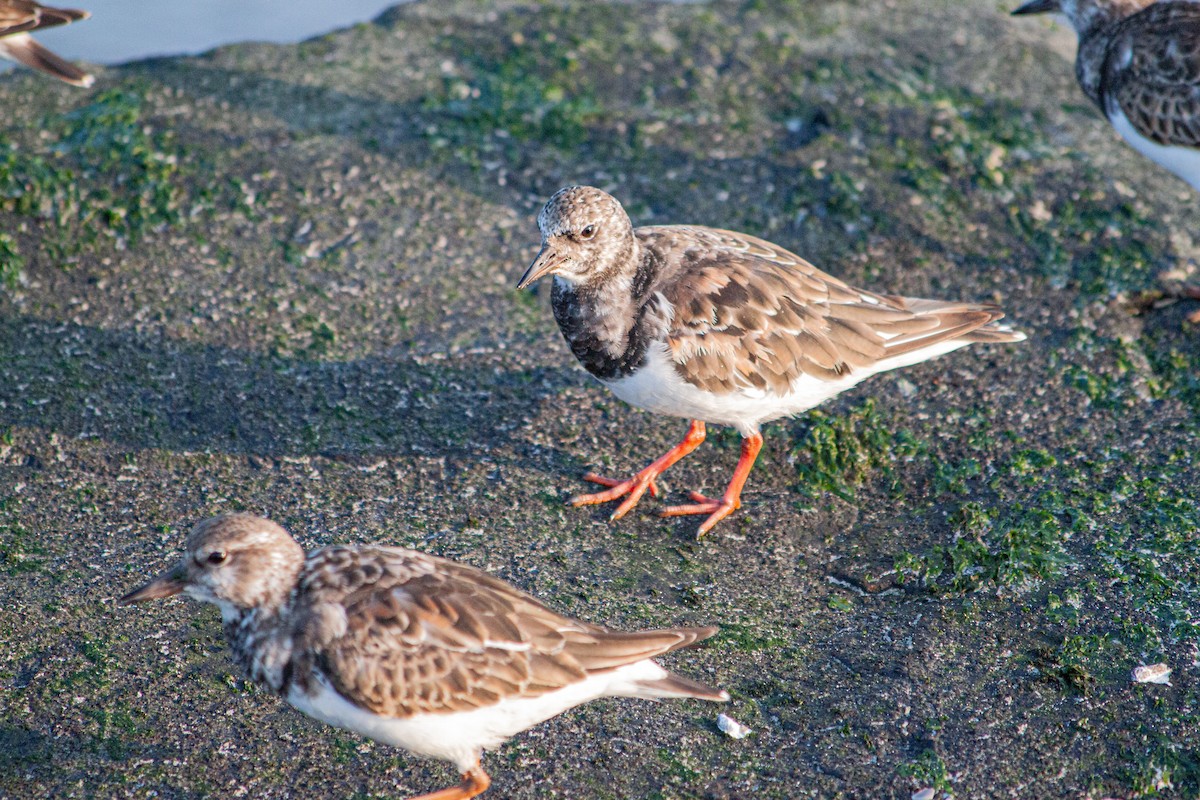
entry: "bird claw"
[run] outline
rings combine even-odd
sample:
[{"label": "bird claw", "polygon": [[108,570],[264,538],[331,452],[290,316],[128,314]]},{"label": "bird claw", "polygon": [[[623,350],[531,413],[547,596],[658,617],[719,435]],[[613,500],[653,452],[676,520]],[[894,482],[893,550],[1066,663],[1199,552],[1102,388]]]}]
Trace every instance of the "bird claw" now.
[{"label": "bird claw", "polygon": [[652,496],[657,496],[658,490],[655,481],[656,475],[639,473],[626,481],[619,481],[588,472],[583,478],[587,481],[610,487],[607,491],[578,495],[569,499],[568,503],[575,506],[598,504],[615,500],[621,497],[626,498],[610,516],[610,520],[618,520],[634,508],[648,490]]},{"label": "bird claw", "polygon": [[663,517],[670,517],[701,514],[709,514],[708,518],[698,527],[697,538],[701,538],[712,529],[715,525],[740,507],[740,499],[730,500],[724,498],[713,500],[697,492],[690,492],[689,497],[696,503],[692,504],[672,506],[663,509],[659,515]]},{"label": "bird claw", "polygon": [[[617,487],[626,484],[632,484],[637,480],[637,476],[626,481],[622,481],[602,476],[596,473],[589,472],[583,476],[583,480],[610,487]],[[648,491],[652,497],[658,497],[659,491],[656,482],[657,476],[652,476],[649,481]],[[590,495],[582,495],[578,497],[586,497]]]}]

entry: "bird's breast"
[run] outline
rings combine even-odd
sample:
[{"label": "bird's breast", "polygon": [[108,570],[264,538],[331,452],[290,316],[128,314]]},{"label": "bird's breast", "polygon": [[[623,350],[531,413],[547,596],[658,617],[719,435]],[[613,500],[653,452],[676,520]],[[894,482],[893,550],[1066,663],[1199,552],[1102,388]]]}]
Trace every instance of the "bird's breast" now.
[{"label": "bird's breast", "polygon": [[281,636],[276,626],[267,624],[252,613],[224,624],[225,632],[235,661],[241,668],[246,678],[276,694],[285,693],[293,647],[290,637]]},{"label": "bird's breast", "polygon": [[627,305],[598,303],[556,282],[553,297],[553,308],[556,321],[571,351],[589,373],[603,381],[615,380],[629,375],[644,365],[649,347],[655,338],[656,329],[645,309],[634,306],[632,302]]},{"label": "bird's breast", "polygon": [[1139,132],[1119,108],[1109,111],[1109,119],[1116,131],[1133,147],[1142,154],[1189,183],[1195,189],[1200,191],[1200,149],[1179,145],[1164,145],[1153,141]]}]

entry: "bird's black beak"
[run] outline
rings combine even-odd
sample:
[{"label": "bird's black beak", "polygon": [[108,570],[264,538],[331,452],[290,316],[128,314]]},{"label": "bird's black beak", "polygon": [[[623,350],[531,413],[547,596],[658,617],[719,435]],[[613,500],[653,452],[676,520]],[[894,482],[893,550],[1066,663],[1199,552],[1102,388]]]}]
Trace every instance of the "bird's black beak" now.
[{"label": "bird's black beak", "polygon": [[150,581],[126,594],[117,600],[117,604],[122,606],[149,600],[164,598],[176,595],[182,592],[186,585],[186,567],[181,563],[162,573]]},{"label": "bird's black beak", "polygon": [[521,278],[517,286],[519,290],[525,288],[542,277],[553,272],[557,267],[567,260],[567,257],[558,254],[545,243],[538,255]]},{"label": "bird's black beak", "polygon": [[1061,10],[1059,0],[1031,0],[1010,13],[1015,16],[1022,15],[1027,15],[1057,12]]}]

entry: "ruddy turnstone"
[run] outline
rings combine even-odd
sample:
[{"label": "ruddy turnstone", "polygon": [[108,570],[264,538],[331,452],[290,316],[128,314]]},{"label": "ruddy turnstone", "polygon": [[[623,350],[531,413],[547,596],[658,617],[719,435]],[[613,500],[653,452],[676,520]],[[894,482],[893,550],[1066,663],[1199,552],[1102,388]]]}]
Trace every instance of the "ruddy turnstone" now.
[{"label": "ruddy turnstone", "polygon": [[761,423],[810,409],[874,374],[923,361],[975,342],[1016,342],[1025,336],[997,322],[1004,315],[995,305],[939,301],[882,295],[849,286],[778,246],[746,234],[697,226],[654,226],[635,229],[617,199],[593,187],[572,186],[555,193],[538,216],[543,248],[517,285],[520,289],[547,275],[553,275],[552,308],[566,341],[583,366],[625,402],[651,411],[692,420],[684,441],[625,481],[588,474],[585,479],[611,488],[571,498],[572,505],[601,503],[625,497],[610,518],[621,518],[648,491],[657,495],[656,477],[703,442],[706,422],[732,426],[744,436],[740,459],[721,499],[690,493],[693,504],[667,507],[661,515],[707,514],[698,532],[701,536],[740,505],[741,490],[762,444]]},{"label": "ruddy turnstone", "polygon": [[729,699],[727,694],[669,672],[650,659],[714,635],[714,627],[622,632],[561,617],[530,596],[477,569],[402,548],[381,546],[333,546],[307,553],[279,524],[248,514],[229,514],[205,520],[192,529],[182,562],[117,601],[122,605],[183,594],[218,606],[234,657],[248,677],[314,718],[411,752],[452,762],[464,773],[461,785],[423,796],[427,800],[465,800],[486,791],[491,781],[480,763],[481,754],[513,735],[577,705],[601,697]]},{"label": "ruddy turnstone", "polygon": [[1121,135],[1135,149],[1200,190],[1200,3],[1188,0],[1033,0],[1011,12],[1015,15],[1057,13],[1066,17],[1077,33],[1079,42],[1075,68],[1079,85]]},{"label": "ruddy turnstone", "polygon": [[85,19],[91,15],[87,11],[48,7],[29,0],[0,0],[0,55],[75,85],[88,88],[94,81],[94,77],[47,49],[30,36],[30,32]]},{"label": "ruddy turnstone", "polygon": [[[1200,191],[1200,2],[1190,0],[1033,0],[1011,12],[1015,15],[1054,13],[1064,15],[1077,33],[1079,43],[1075,67],[1077,79],[1084,93],[1094,102],[1125,141],[1138,151]],[[1181,294],[1195,299],[1200,293],[1200,286],[1184,286]],[[1192,323],[1200,323],[1200,311],[1187,317]]]}]

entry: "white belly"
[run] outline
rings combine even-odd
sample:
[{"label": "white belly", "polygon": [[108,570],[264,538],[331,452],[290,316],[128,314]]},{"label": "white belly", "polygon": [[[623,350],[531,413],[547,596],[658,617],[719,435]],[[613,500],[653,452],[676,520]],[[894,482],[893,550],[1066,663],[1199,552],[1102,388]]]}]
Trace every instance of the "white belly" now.
[{"label": "white belly", "polygon": [[460,713],[425,713],[406,718],[380,716],[353,704],[337,693],[321,674],[313,673],[312,693],[304,693],[292,687],[286,700],[300,711],[327,724],[353,731],[376,741],[403,748],[415,754],[450,761],[463,773],[475,765],[483,750],[495,748],[512,736],[575,706],[603,696],[650,696],[639,692],[636,681],[661,679],[668,673],[654,661],[644,660],[537,697],[505,699],[491,706]]},{"label": "white belly", "polygon": [[745,437],[757,431],[762,423],[804,412],[854,386],[872,375],[921,362],[966,346],[970,342],[955,340],[879,362],[868,369],[858,369],[837,380],[829,380],[803,375],[792,383],[787,395],[751,388],[746,388],[723,394],[706,392],[684,381],[676,371],[665,346],[651,347],[645,365],[631,376],[603,383],[619,397],[630,404],[653,412],[734,427]]},{"label": "white belly", "polygon": [[1117,109],[1111,112],[1109,119],[1119,134],[1132,146],[1142,154],[1189,183],[1195,189],[1200,191],[1200,150],[1194,148],[1179,146],[1164,146],[1139,134],[1121,110]]}]

